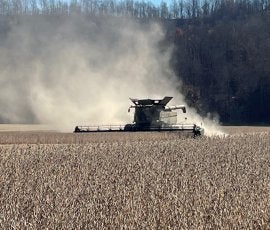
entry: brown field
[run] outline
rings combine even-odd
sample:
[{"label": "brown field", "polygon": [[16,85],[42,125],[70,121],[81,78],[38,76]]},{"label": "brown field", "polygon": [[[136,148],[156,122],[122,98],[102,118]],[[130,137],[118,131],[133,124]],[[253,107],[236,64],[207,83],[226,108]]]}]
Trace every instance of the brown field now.
[{"label": "brown field", "polygon": [[7,127],[0,134],[0,229],[270,229],[270,129],[262,127],[225,127],[230,135],[223,137],[204,137],[195,139],[177,134],[165,133],[124,133],[80,134],[49,132],[41,129],[32,129],[16,131]]},{"label": "brown field", "polygon": [[253,133],[266,132],[270,132],[270,126],[266,127],[267,126],[223,126],[222,129],[225,133],[231,134],[248,133]]}]

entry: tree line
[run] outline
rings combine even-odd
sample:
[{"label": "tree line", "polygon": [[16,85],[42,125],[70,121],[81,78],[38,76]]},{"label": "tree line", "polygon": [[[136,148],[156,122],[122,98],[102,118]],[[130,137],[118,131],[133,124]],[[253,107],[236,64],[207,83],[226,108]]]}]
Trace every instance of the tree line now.
[{"label": "tree line", "polygon": [[243,13],[266,12],[270,9],[270,0],[190,0],[173,0],[169,3],[162,1],[160,5],[156,5],[150,1],[122,0],[73,0],[69,1],[59,0],[0,0],[0,15],[43,15],[60,14],[58,15],[83,14],[93,16],[118,16],[138,18],[151,18],[174,19],[186,19],[204,17],[208,17],[211,15],[223,15],[227,14],[234,15],[238,15]]}]

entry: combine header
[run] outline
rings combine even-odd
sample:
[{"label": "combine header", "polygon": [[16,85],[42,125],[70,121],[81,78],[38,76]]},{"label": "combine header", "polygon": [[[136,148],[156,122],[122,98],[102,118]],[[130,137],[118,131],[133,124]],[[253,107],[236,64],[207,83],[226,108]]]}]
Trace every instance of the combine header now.
[{"label": "combine header", "polygon": [[130,106],[128,112],[131,109],[135,109],[134,117],[134,121],[132,124],[118,125],[94,126],[76,126],[74,131],[75,133],[88,132],[125,132],[148,131],[182,131],[189,132],[193,133],[194,137],[204,134],[204,129],[200,127],[195,124],[177,123],[177,114],[176,110],[181,110],[186,114],[186,107],[182,105],[167,106],[168,102],[174,97],[165,97],[161,100],[157,99],[130,99],[134,104]]}]

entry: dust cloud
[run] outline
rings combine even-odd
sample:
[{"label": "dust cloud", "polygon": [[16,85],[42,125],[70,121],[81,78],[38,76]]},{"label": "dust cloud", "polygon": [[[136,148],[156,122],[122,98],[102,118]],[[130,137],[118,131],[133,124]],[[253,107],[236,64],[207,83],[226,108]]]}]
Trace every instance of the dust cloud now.
[{"label": "dust cloud", "polygon": [[[73,129],[75,125],[115,124],[131,122],[132,118],[127,112],[130,102],[128,98],[162,98],[166,96],[174,96],[173,104],[185,104],[184,99],[177,89],[180,83],[176,79],[169,66],[170,50],[161,51],[159,44],[165,36],[159,25],[147,23],[143,24],[125,19],[90,19],[86,17],[76,16],[65,18],[44,17],[38,16],[33,21],[33,17],[15,19],[8,25],[8,29],[0,41],[0,82],[1,86],[0,99],[0,122],[11,123],[38,123],[54,125],[63,129]],[[200,123],[206,121],[196,114],[195,110],[190,110],[188,120]],[[208,121],[208,126],[214,122]],[[215,123],[213,130],[217,130]]]}]

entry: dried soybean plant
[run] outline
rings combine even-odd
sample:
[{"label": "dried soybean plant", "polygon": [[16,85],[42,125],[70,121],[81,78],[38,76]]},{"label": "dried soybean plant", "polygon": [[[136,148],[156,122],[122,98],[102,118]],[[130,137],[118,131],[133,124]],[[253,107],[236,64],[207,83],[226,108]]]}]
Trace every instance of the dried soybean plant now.
[{"label": "dried soybean plant", "polygon": [[[26,140],[24,144],[12,144],[0,145],[0,229],[86,229],[194,229],[267,229],[270,225],[269,215],[270,211],[270,148],[269,144],[270,133],[250,134],[235,136],[204,138],[195,139],[191,138],[182,138],[176,135],[160,134],[146,134],[137,133],[128,136],[116,135],[108,136],[104,134],[94,136],[87,136],[59,135],[57,140],[63,144],[53,142],[49,135],[39,140],[46,144],[31,143]],[[22,136],[18,135],[18,139],[20,143]]]}]

